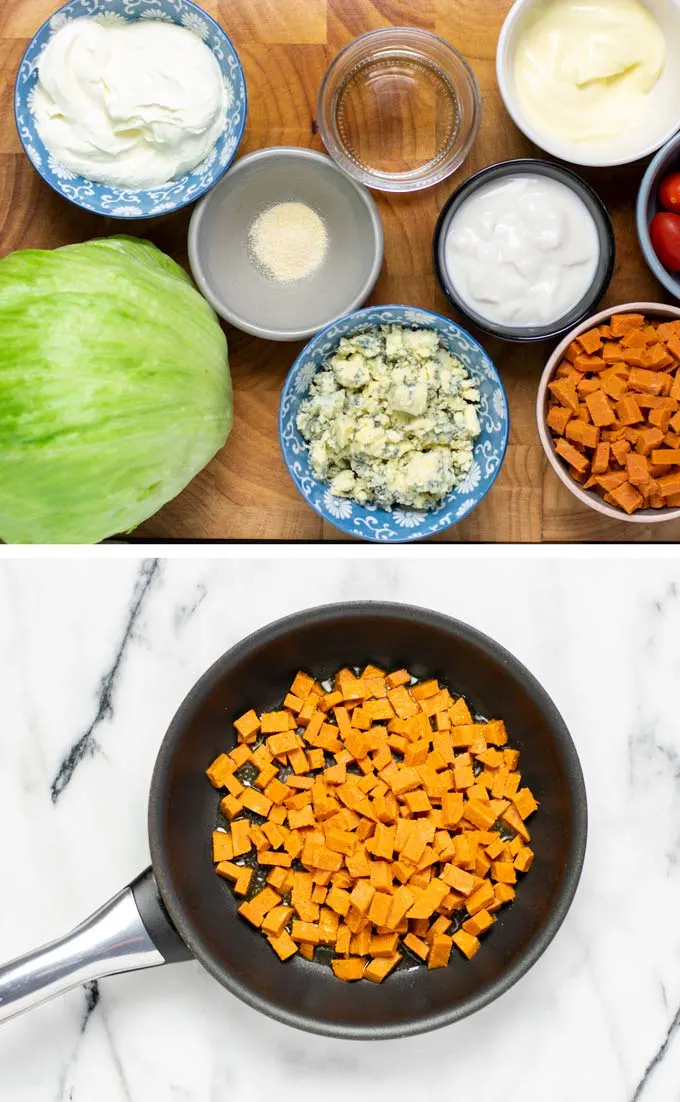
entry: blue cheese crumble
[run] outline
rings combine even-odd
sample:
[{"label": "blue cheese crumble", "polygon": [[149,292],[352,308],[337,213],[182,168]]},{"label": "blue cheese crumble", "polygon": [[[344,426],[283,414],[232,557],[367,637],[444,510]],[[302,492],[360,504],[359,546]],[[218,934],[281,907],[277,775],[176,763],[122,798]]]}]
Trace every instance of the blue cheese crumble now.
[{"label": "blue cheese crumble", "polygon": [[394,325],[377,327],[343,339],[316,374],[297,415],[297,427],[309,446],[310,466],[316,479],[328,483],[331,494],[387,509],[397,506],[418,509],[434,509],[461,481],[472,465],[474,441],[481,431],[477,413],[479,393],[461,361],[447,350],[436,331]]}]

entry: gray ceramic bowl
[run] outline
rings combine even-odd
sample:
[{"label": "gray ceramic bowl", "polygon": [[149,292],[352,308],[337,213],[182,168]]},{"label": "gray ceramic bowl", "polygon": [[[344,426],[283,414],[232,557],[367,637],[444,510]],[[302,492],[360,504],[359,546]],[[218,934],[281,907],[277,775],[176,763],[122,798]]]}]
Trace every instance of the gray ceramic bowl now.
[{"label": "gray ceramic bowl", "polygon": [[[289,341],[307,339],[339,317],[356,310],[371,292],[380,271],[383,255],[383,231],[377,208],[368,191],[344,174],[327,156],[304,148],[275,147],[257,151],[239,160],[218,185],[198,205],[192,217],[189,236],[189,255],[193,275],[204,296],[223,319],[246,332],[266,339]],[[322,264],[313,274],[294,283],[281,283],[267,277],[253,261],[248,244],[249,228],[260,213],[273,205],[294,200],[311,206],[323,219],[328,233],[328,247]]]},{"label": "gray ceramic bowl", "polygon": [[656,154],[650,163],[643,177],[637,198],[636,217],[637,232],[640,245],[648,265],[653,273],[662,284],[676,299],[680,299],[680,274],[672,273],[662,265],[656,254],[651,242],[649,228],[653,217],[660,209],[658,201],[658,188],[664,177],[674,171],[680,171],[680,131]]}]

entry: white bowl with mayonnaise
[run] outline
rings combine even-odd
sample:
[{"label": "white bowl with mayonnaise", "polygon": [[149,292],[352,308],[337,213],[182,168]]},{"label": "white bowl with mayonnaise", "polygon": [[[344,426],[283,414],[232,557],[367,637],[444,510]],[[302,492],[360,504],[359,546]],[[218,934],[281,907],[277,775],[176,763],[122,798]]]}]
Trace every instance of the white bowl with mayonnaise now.
[{"label": "white bowl with mayonnaise", "polygon": [[680,126],[680,4],[675,0],[516,0],[504,22],[498,42],[496,60],[498,84],[505,106],[517,126],[530,140],[554,156],[577,165],[603,167],[631,163],[656,151]]},{"label": "white bowl with mayonnaise", "polygon": [[568,330],[593,311],[608,286],[614,266],[614,234],[605,206],[589,185],[569,169],[544,161],[526,158],[491,165],[466,180],[449,198],[438,219],[433,244],[435,270],[442,288],[452,305],[477,327],[503,340],[527,342],[553,338]]}]

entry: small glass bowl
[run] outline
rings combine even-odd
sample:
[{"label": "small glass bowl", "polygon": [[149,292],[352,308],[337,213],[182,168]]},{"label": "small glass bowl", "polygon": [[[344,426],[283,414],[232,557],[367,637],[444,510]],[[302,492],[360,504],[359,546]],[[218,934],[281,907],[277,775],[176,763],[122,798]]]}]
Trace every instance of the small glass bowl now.
[{"label": "small glass bowl", "polygon": [[343,170],[367,187],[388,192],[409,192],[435,185],[458,169],[469,154],[481,122],[481,98],[477,81],[465,58],[445,40],[427,31],[407,26],[374,30],[355,39],[339,53],[328,68],[320,89],[318,105],[319,131],[329,154]]}]

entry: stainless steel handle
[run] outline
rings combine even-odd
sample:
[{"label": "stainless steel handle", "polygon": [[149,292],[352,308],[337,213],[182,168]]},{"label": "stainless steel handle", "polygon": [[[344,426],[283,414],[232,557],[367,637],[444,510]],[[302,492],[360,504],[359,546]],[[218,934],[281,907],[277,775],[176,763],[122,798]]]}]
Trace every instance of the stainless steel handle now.
[{"label": "stainless steel handle", "polygon": [[[78,985],[108,975],[165,964],[166,960],[148,933],[135,898],[136,882],[122,891],[67,935],[5,965],[0,968],[0,1022],[7,1020]],[[148,880],[151,876],[150,872],[142,875]]]}]

